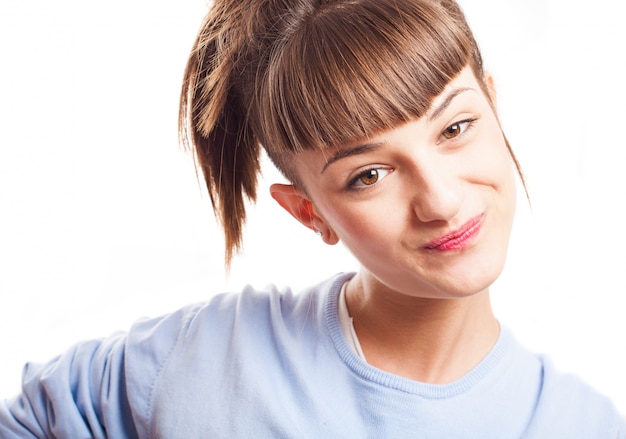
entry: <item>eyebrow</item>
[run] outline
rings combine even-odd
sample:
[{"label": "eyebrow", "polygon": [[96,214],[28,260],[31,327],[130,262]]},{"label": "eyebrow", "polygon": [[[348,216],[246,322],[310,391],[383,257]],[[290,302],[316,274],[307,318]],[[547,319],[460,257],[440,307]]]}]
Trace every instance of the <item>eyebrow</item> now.
[{"label": "eyebrow", "polygon": [[460,94],[464,92],[470,90],[474,90],[469,87],[461,87],[453,89],[437,107],[433,108],[429,111],[426,114],[427,119],[430,120],[436,119],[440,114],[446,110],[454,98],[455,98]]},{"label": "eyebrow", "polygon": [[[379,142],[375,143],[370,143],[360,144],[353,147],[343,148],[334,153],[326,162],[321,170],[320,174],[324,173],[330,165],[344,158],[369,152],[370,152],[379,148],[385,143]],[[429,121],[435,119],[443,113],[457,96],[465,91],[472,90],[472,88],[466,87],[460,87],[452,90],[438,106],[426,113],[426,117]]]},{"label": "eyebrow", "polygon": [[380,148],[383,144],[381,141],[376,143],[372,143],[360,144],[353,147],[343,148],[339,150],[328,159],[321,170],[320,174],[324,173],[330,165],[344,158],[369,152]]}]

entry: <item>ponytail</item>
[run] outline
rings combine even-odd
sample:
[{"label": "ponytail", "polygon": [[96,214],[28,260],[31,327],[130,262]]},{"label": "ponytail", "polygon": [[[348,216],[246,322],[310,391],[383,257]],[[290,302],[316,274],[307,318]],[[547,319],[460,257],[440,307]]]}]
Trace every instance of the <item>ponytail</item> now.
[{"label": "ponytail", "polygon": [[[238,28],[245,22],[241,18],[245,7],[233,5],[240,2],[226,2],[218,0],[205,20],[195,42],[185,70],[179,109],[179,134],[182,145],[193,151],[198,165],[203,175],[214,210],[223,229],[225,237],[225,264],[229,267],[233,257],[242,247],[243,226],[246,219],[246,198],[252,202],[256,202],[257,177],[260,170],[260,146],[249,126],[245,102],[237,88],[243,79],[238,77],[237,64],[245,32]],[[223,3],[234,3],[227,10]]]},{"label": "ponytail", "polygon": [[[204,177],[215,212],[224,229],[226,266],[242,245],[242,231],[246,216],[246,201],[255,202],[261,145],[284,176],[301,189],[305,189],[296,172],[294,158],[300,151],[348,144],[423,116],[434,99],[461,70],[470,65],[478,81],[483,78],[480,51],[460,8],[454,0],[395,0],[390,3],[379,0],[216,0],[203,24],[187,63],[180,102],[179,131],[182,143],[193,150]],[[519,164],[509,146],[509,151],[523,180]]]}]

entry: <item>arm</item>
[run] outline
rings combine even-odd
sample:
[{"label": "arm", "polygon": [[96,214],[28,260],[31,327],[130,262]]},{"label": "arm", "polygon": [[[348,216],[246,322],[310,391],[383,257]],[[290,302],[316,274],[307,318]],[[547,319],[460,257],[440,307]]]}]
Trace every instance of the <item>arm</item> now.
[{"label": "arm", "polygon": [[119,334],[104,340],[88,341],[77,344],[64,354],[43,365],[28,364],[24,369],[21,395],[9,401],[0,401],[0,439],[29,438],[60,438],[64,439],[103,438],[127,438],[152,437],[153,405],[155,386],[165,364],[178,342],[188,336],[186,330],[203,304],[187,307],[168,315],[136,322],[127,334]]},{"label": "arm", "polygon": [[76,345],[64,354],[43,365],[26,364],[23,374],[22,394],[12,399],[0,402],[0,437],[4,439],[19,438],[136,438],[137,434],[133,425],[132,414],[127,398],[124,369],[124,358],[125,338],[121,334],[105,340],[85,342]]}]

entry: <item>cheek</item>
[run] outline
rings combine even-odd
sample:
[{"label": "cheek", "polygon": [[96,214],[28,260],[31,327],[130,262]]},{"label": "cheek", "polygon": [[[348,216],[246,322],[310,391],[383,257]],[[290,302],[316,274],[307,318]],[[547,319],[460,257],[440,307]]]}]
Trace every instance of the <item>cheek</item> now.
[{"label": "cheek", "polygon": [[[396,223],[397,213],[399,212],[398,201],[389,196],[383,197],[375,203],[357,203],[350,205],[337,202],[338,206],[331,203],[324,203],[321,207],[326,221],[346,247],[355,252],[362,247],[380,246],[384,243],[394,240],[393,232],[401,229],[401,225]],[[389,214],[394,211],[394,215]]]},{"label": "cheek", "polygon": [[494,205],[500,217],[501,224],[507,231],[511,227],[516,207],[516,173],[513,160],[507,148],[503,145],[497,152],[492,152],[490,156],[493,157],[485,163],[488,168],[484,170],[490,177],[488,183],[493,196]]},{"label": "cheek", "polygon": [[476,182],[490,187],[498,192],[504,192],[508,194],[511,190],[514,197],[515,183],[514,163],[510,153],[506,146],[504,138],[500,130],[497,126],[493,126],[491,130],[491,135],[484,136],[473,153],[462,160],[464,166],[471,170],[472,179]]}]

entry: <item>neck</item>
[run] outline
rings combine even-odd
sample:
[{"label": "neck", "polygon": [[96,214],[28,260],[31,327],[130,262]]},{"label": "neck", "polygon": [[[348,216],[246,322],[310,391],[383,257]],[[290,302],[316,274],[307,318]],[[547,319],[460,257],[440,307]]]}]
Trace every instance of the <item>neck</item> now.
[{"label": "neck", "polygon": [[354,327],[365,356],[370,365],[394,374],[418,381],[437,384],[445,384],[461,378],[477,365],[493,347],[499,335],[500,327],[492,312],[488,290],[466,297],[454,299],[442,299],[422,298],[399,293],[372,282],[364,282],[361,273],[348,283],[346,298],[349,312],[353,319]]}]

